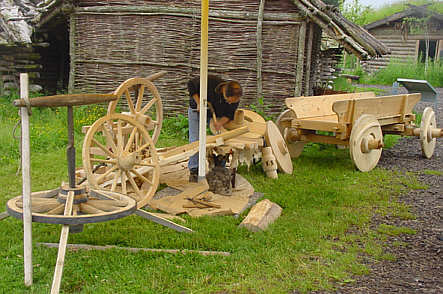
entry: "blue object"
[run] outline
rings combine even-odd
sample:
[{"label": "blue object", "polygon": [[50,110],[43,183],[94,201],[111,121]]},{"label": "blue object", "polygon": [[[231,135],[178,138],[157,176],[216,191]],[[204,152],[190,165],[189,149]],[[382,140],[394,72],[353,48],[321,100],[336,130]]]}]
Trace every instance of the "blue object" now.
[{"label": "blue object", "polygon": [[399,78],[397,80],[398,84],[399,83],[403,86],[408,90],[408,93],[421,93],[422,97],[421,96],[421,101],[430,102],[435,102],[436,104],[437,98],[437,92],[435,88],[430,85],[428,81],[424,80],[405,79]]}]

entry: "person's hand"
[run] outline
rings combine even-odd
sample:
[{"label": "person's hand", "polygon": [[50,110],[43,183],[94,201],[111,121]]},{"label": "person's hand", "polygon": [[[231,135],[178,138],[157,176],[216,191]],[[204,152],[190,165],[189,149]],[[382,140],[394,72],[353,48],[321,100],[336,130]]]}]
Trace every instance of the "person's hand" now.
[{"label": "person's hand", "polygon": [[223,123],[222,125],[219,121],[215,121],[214,123],[214,127],[217,132],[219,132],[221,129],[223,125]]}]

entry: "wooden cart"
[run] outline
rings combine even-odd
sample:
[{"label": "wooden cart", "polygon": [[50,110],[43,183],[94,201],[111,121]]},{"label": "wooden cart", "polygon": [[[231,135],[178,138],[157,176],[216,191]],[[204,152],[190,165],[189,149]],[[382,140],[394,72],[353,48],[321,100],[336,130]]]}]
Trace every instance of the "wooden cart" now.
[{"label": "wooden cart", "polygon": [[443,130],[436,128],[435,112],[429,107],[424,110],[420,127],[416,127],[413,109],[421,98],[421,94],[411,94],[375,97],[374,93],[370,92],[289,98],[285,100],[288,109],[278,117],[277,124],[287,144],[293,159],[301,154],[304,144],[308,142],[314,142],[349,146],[352,161],[360,171],[371,171],[377,164],[384,146],[383,139],[383,134],[396,134],[404,136],[419,136],[423,154],[426,158],[430,158],[435,150],[436,138],[443,136]]}]

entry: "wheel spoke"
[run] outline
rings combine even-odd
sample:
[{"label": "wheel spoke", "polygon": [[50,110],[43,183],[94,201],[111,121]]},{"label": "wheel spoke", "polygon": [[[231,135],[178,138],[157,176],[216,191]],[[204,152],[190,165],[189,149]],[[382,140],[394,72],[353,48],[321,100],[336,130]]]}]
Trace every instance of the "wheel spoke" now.
[{"label": "wheel spoke", "polygon": [[120,209],[118,206],[113,205],[113,201],[107,200],[91,200],[87,202],[88,204],[89,205],[97,209],[99,209],[103,211],[110,212]]},{"label": "wheel spoke", "polygon": [[114,166],[112,167],[103,174],[101,175],[96,179],[97,183],[98,183],[102,180],[112,172],[116,170],[117,168],[117,166]]},{"label": "wheel spoke", "polygon": [[126,145],[124,149],[125,151],[129,151],[130,145],[131,147],[133,143],[136,136],[135,136],[137,132],[137,128],[134,128],[130,135],[130,136]]},{"label": "wheel spoke", "polygon": [[152,186],[153,186],[153,182],[151,182],[151,181],[141,174],[136,170],[135,169],[131,169],[131,173],[132,172],[143,181],[151,185]]},{"label": "wheel spoke", "polygon": [[126,89],[125,92],[126,98],[128,102],[128,105],[130,109],[131,114],[135,114],[136,113],[133,102],[128,89]]},{"label": "wheel spoke", "polygon": [[122,151],[124,147],[123,136],[121,122],[120,118],[117,122],[117,146],[119,151]]},{"label": "wheel spoke", "polygon": [[103,145],[94,138],[92,138],[92,142],[94,142],[97,146],[98,147],[111,157],[114,158],[116,157],[115,154],[114,154],[110,151]]},{"label": "wheel spoke", "polygon": [[114,159],[109,160],[109,159],[92,158],[91,158],[90,160],[93,162],[97,162],[106,163],[115,164],[116,162],[116,160]]},{"label": "wheel spoke", "polygon": [[136,111],[140,111],[143,100],[144,92],[144,86],[142,85],[140,85],[138,89],[137,101],[136,106]]},{"label": "wheel spoke", "polygon": [[47,212],[46,213],[46,214],[51,215],[55,215],[62,214],[64,211],[64,204],[60,204],[60,205],[52,209]]},{"label": "wheel spoke", "polygon": [[150,144],[149,142],[147,143],[146,143],[140,147],[134,152],[139,153],[141,152],[141,151],[151,145]]},{"label": "wheel spoke", "polygon": [[126,176],[124,172],[121,172],[121,182],[122,190],[122,194],[127,194]]},{"label": "wheel spoke", "polygon": [[131,185],[134,189],[135,192],[139,199],[141,199],[143,198],[143,194],[138,187],[132,176],[131,177],[130,172],[126,171],[125,172],[125,173],[128,178]]},{"label": "wheel spoke", "polygon": [[[117,150],[118,150],[111,133],[110,132],[107,127],[105,123],[103,126],[103,130],[105,134],[108,144],[112,144],[111,145],[112,150],[116,150],[114,151],[117,152]],[[110,121],[107,122],[111,125],[111,131],[112,129],[112,122]]]},{"label": "wheel spoke", "polygon": [[114,178],[113,178],[111,187],[111,191],[115,191],[117,185],[118,179],[120,176],[121,172],[119,169],[119,172],[114,174]]},{"label": "wheel spoke", "polygon": [[157,99],[154,98],[146,104],[140,112],[144,114],[145,112],[146,114],[146,110],[147,112],[157,100]]}]

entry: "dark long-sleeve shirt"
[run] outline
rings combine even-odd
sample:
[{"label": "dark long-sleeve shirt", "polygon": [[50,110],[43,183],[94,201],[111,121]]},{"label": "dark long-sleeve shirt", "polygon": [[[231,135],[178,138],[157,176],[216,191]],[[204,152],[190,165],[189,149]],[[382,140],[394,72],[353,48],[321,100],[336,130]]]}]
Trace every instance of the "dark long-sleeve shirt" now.
[{"label": "dark long-sleeve shirt", "polygon": [[[211,103],[215,111],[216,117],[228,117],[231,121],[234,117],[234,114],[239,104],[238,102],[230,104],[225,100],[222,93],[215,91],[216,87],[221,83],[225,81],[219,77],[214,75],[208,75],[207,95],[207,99],[208,103]],[[195,94],[198,94],[200,97],[200,77],[198,76],[188,81],[188,89],[190,97],[190,108],[195,109],[197,108],[196,101],[191,97]]]}]

